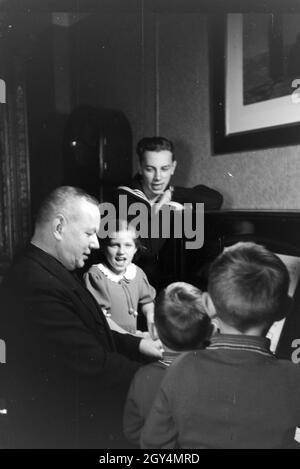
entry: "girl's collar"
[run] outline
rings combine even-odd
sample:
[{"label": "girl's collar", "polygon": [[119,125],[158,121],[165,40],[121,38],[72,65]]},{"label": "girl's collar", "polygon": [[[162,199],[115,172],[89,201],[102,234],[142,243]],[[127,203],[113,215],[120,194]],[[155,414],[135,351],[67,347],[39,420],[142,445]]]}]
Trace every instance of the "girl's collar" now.
[{"label": "girl's collar", "polygon": [[125,272],[121,274],[117,274],[111,271],[107,266],[102,263],[97,264],[97,266],[102,273],[108,278],[112,281],[118,283],[120,280],[124,279],[129,281],[134,279],[136,275],[137,269],[135,264],[131,263],[128,265]]}]

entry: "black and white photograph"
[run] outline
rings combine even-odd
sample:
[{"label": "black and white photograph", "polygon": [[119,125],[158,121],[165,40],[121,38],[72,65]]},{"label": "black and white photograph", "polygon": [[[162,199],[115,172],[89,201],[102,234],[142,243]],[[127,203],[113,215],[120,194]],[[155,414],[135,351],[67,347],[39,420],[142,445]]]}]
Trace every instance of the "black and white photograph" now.
[{"label": "black and white photograph", "polygon": [[269,449],[300,449],[300,0],[235,1],[220,0],[0,0],[0,450],[95,450],[94,463],[132,466],[139,463],[202,463],[202,450]]}]

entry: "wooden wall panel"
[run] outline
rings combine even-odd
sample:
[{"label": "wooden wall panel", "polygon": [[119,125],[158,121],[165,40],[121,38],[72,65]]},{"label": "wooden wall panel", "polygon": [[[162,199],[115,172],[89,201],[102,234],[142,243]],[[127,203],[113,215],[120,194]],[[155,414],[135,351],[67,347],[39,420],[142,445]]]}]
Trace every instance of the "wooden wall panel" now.
[{"label": "wooden wall panel", "polygon": [[[6,103],[0,104],[0,278],[16,253],[28,240],[31,234],[30,217],[30,188],[28,142],[26,100],[25,84],[20,67],[15,63],[2,59],[1,73],[6,85]],[[0,56],[4,56],[3,50],[0,50]]]}]

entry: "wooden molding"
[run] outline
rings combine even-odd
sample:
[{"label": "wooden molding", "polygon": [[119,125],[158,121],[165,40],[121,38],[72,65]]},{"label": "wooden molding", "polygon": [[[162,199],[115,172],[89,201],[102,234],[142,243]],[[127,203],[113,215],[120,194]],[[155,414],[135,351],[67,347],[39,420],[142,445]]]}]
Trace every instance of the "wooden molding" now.
[{"label": "wooden molding", "polygon": [[1,104],[0,111],[0,230],[0,278],[18,250],[22,248],[29,239],[31,233],[30,218],[30,186],[28,140],[25,86],[21,70],[14,64],[5,67],[5,78],[7,93],[6,104]]}]

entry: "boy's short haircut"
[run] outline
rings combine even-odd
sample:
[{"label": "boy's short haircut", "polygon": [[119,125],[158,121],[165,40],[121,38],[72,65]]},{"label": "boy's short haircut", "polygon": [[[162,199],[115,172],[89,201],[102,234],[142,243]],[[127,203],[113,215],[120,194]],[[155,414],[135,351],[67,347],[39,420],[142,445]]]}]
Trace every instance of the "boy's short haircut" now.
[{"label": "boy's short haircut", "polygon": [[99,207],[99,201],[94,197],[87,193],[82,189],[77,187],[69,186],[60,186],[52,191],[42,202],[38,211],[35,215],[35,223],[41,226],[48,222],[58,213],[67,209],[71,217],[72,216],[77,215],[73,208],[75,201],[81,199],[86,201],[98,207]]},{"label": "boy's short haircut", "polygon": [[208,290],[215,307],[218,317],[227,324],[234,327],[242,333],[246,332],[249,328],[257,326],[270,326],[273,322],[282,318],[286,312],[289,282],[289,275],[286,267],[279,257],[264,247],[251,242],[240,242],[223,251],[212,264],[209,271]]},{"label": "boy's short haircut", "polygon": [[153,137],[145,137],[140,140],[137,145],[136,150],[138,156],[140,161],[142,160],[144,152],[149,151],[159,152],[162,151],[167,150],[171,152],[173,160],[175,160],[173,143],[169,140],[163,137],[157,136]]},{"label": "boy's short haircut", "polygon": [[187,283],[181,282],[175,282],[166,287],[158,296],[155,306],[155,314],[154,319],[159,337],[164,344],[171,349],[177,351],[188,350],[202,346],[209,337],[212,329],[210,317],[207,314],[202,301],[202,294],[199,289]]}]

